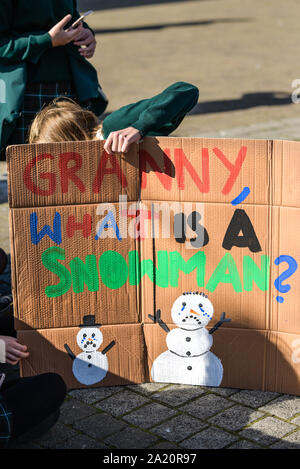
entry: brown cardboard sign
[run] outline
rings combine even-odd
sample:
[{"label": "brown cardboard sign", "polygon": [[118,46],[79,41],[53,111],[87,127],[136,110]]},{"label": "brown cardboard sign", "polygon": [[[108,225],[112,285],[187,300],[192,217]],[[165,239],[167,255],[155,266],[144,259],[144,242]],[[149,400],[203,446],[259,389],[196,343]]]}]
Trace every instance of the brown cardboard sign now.
[{"label": "brown cardboard sign", "polygon": [[31,357],[22,363],[22,373],[27,376],[44,371],[58,371],[70,387],[98,386],[150,381],[269,390],[300,395],[300,271],[298,267],[300,256],[300,143],[262,140],[175,138],[147,138],[139,145],[134,145],[128,154],[106,155],[102,142],[68,142],[60,144],[15,146],[8,149],[10,218],[14,311],[19,339],[28,345]]}]

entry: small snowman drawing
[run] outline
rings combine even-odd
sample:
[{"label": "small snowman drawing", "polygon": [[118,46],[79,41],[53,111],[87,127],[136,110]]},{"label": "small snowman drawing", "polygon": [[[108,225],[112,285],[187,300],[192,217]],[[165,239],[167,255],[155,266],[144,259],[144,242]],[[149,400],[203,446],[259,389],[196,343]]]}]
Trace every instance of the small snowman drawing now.
[{"label": "small snowman drawing", "polygon": [[95,323],[95,315],[87,315],[83,317],[83,323],[79,326],[81,329],[77,335],[77,345],[84,351],[78,355],[76,357],[68,345],[64,343],[64,346],[68,354],[73,361],[72,371],[75,377],[81,384],[90,385],[100,382],[106,376],[108,369],[108,362],[106,354],[115,344],[114,340],[101,352],[98,350],[103,341],[103,335],[99,328],[101,325]]},{"label": "small snowman drawing", "polygon": [[147,315],[151,320],[158,323],[167,333],[166,341],[168,350],[164,352],[155,359],[151,371],[151,376],[154,382],[162,382],[197,385],[210,386],[216,387],[220,385],[223,377],[223,367],[219,358],[214,353],[210,352],[213,342],[212,334],[224,323],[231,320],[225,317],[225,313],[222,313],[220,320],[213,328],[208,331],[205,326],[211,321],[214,311],[212,304],[205,293],[193,292],[185,292],[174,301],[171,311],[172,320],[178,327],[170,331],[169,327],[161,320],[161,313],[159,309],[155,316]]}]

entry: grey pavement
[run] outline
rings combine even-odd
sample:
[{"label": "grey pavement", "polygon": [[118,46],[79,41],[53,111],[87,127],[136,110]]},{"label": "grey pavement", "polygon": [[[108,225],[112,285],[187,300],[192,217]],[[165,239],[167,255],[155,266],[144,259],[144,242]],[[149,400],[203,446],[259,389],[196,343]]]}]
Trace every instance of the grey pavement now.
[{"label": "grey pavement", "polygon": [[75,390],[69,392],[62,406],[59,420],[50,431],[35,441],[14,441],[10,449],[142,449],[264,449],[300,449],[300,397],[271,392],[168,384],[146,383],[143,384]]}]

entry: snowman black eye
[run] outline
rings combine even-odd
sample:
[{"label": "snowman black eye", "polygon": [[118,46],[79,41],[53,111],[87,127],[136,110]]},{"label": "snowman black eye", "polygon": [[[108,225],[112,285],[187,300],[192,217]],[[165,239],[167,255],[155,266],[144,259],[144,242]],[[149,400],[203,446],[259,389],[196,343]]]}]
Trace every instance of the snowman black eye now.
[{"label": "snowman black eye", "polygon": [[183,311],[186,305],[185,301],[184,303],[183,301],[181,311]]},{"label": "snowman black eye", "polygon": [[85,334],[83,334],[83,336],[85,339],[87,335]]},{"label": "snowman black eye", "polygon": [[92,337],[95,337],[95,334],[93,332]]},{"label": "snowman black eye", "polygon": [[199,304],[199,307],[202,308],[204,306],[201,304]]}]

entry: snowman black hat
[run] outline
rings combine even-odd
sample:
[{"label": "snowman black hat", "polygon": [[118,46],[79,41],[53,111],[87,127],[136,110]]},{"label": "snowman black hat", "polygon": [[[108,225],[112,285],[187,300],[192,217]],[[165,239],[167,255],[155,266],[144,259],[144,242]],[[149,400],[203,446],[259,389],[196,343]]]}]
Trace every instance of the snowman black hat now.
[{"label": "snowman black hat", "polygon": [[101,327],[101,324],[95,323],[95,315],[86,315],[84,316],[83,317],[83,324],[80,324],[79,327]]}]

